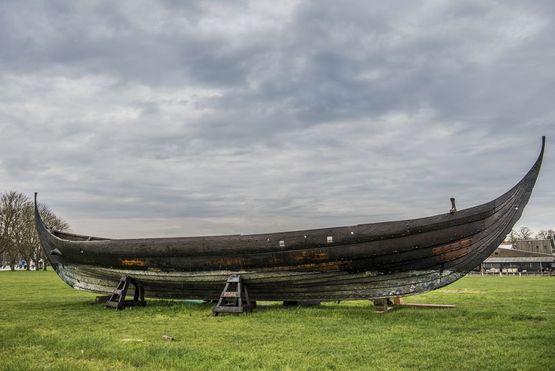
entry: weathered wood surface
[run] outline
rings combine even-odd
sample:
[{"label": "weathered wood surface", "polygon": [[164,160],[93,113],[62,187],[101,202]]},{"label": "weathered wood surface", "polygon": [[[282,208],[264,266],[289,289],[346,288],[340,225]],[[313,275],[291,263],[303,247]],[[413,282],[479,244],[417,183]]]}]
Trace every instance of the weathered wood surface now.
[{"label": "weathered wood surface", "polygon": [[460,278],[487,258],[503,240],[520,217],[532,191],[542,163],[545,141],[543,137],[541,151],[535,164],[516,186],[498,198],[488,203],[467,209],[419,219],[267,234],[148,239],[108,239],[50,231],[43,223],[36,209],[36,218],[41,244],[52,265],[63,280],[74,288],[100,293],[111,292],[121,276],[133,277],[144,286],[146,296],[152,297],[214,300],[218,298],[229,274],[240,274],[248,288],[252,300],[317,300],[370,299],[414,294],[442,287]]}]

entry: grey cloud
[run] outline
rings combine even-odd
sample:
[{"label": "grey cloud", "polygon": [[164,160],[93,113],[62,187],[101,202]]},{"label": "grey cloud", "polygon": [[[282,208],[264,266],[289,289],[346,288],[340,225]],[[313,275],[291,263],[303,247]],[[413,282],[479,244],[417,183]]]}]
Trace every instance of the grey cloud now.
[{"label": "grey cloud", "polygon": [[[231,2],[219,5],[203,2],[57,2],[43,3],[24,1],[0,4],[0,136],[7,139],[0,148],[0,189],[39,190],[41,199],[67,219],[77,232],[119,236],[255,232],[417,217],[447,211],[449,197],[455,195],[461,208],[488,201],[511,187],[535,160],[540,134],[553,138],[555,113],[552,107],[555,52],[553,22],[554,6],[549,2],[464,2],[292,2]],[[550,228],[553,170],[549,141],[544,170],[522,222],[536,229]]]}]

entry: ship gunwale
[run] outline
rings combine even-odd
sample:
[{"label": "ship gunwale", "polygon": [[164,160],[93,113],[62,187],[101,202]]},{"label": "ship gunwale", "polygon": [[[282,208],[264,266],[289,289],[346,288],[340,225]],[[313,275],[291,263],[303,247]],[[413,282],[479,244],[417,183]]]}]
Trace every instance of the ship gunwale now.
[{"label": "ship gunwale", "polygon": [[[481,263],[504,238],[519,218],[530,196],[540,169],[546,140],[543,136],[541,150],[537,160],[521,180],[508,191],[491,201],[451,213],[447,213],[413,219],[269,233],[159,238],[109,239],[56,231],[47,229],[40,217],[35,197],[35,215],[41,243],[46,253],[58,248],[59,256],[47,255],[62,278],[71,286],[95,292],[104,292],[103,285],[114,280],[114,272],[130,272],[146,282],[147,292],[156,297],[200,297],[197,291],[215,292],[214,283],[205,273],[213,270],[215,281],[221,280],[226,273],[246,273],[246,282],[258,274],[267,278],[267,289],[277,291],[273,299],[298,297],[298,293],[304,292],[305,298],[319,296],[323,298],[359,298],[364,296],[377,297],[391,288],[400,295],[407,295],[437,288],[451,283]],[[254,293],[261,298],[271,298],[271,294],[260,291],[265,285],[252,281]],[[297,279],[299,273],[307,273],[313,283]],[[133,264],[142,263],[135,266],[122,266],[125,259]],[[325,236],[333,236],[333,243],[327,243]],[[185,280],[180,284],[174,282],[171,274],[176,274],[176,281]],[[160,276],[153,276],[153,268],[160,272]],[[424,241],[420,246],[410,241]],[[359,275],[366,272],[370,274],[367,278]],[[192,284],[198,278],[203,284]],[[414,281],[420,275],[423,280]],[[271,279],[272,274],[279,278]],[[291,292],[286,294],[288,286]]]}]

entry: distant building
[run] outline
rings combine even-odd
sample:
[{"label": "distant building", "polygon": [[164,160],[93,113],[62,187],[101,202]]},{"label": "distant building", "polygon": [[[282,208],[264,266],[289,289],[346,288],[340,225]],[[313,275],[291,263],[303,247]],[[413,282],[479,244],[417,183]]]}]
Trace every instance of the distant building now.
[{"label": "distant building", "polygon": [[516,241],[511,243],[505,242],[496,249],[480,266],[479,270],[485,273],[538,273],[555,272],[555,256],[553,252],[553,240],[525,240],[523,241]]},{"label": "distant building", "polygon": [[524,251],[543,254],[553,254],[555,246],[554,245],[553,239],[549,239],[537,240],[519,240],[511,242],[514,250]]}]

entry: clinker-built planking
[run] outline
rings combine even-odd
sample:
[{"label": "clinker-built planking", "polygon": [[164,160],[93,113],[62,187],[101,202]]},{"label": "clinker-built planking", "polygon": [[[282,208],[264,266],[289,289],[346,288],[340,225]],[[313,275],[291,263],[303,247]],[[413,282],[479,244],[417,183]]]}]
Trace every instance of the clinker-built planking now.
[{"label": "clinker-built planking", "polygon": [[538,160],[517,185],[497,199],[479,206],[430,217],[409,220],[264,234],[144,239],[109,239],[66,233],[48,229],[35,206],[36,222],[42,248],[58,275],[71,287],[97,293],[111,293],[123,276],[131,277],[143,286],[147,297],[200,299],[213,300],[218,299],[228,277],[238,273],[248,288],[251,300],[315,300],[373,299],[415,294],[439,288],[459,279],[486,259],[503,240],[520,217],[532,191],[541,166],[545,144],[544,136]]}]

